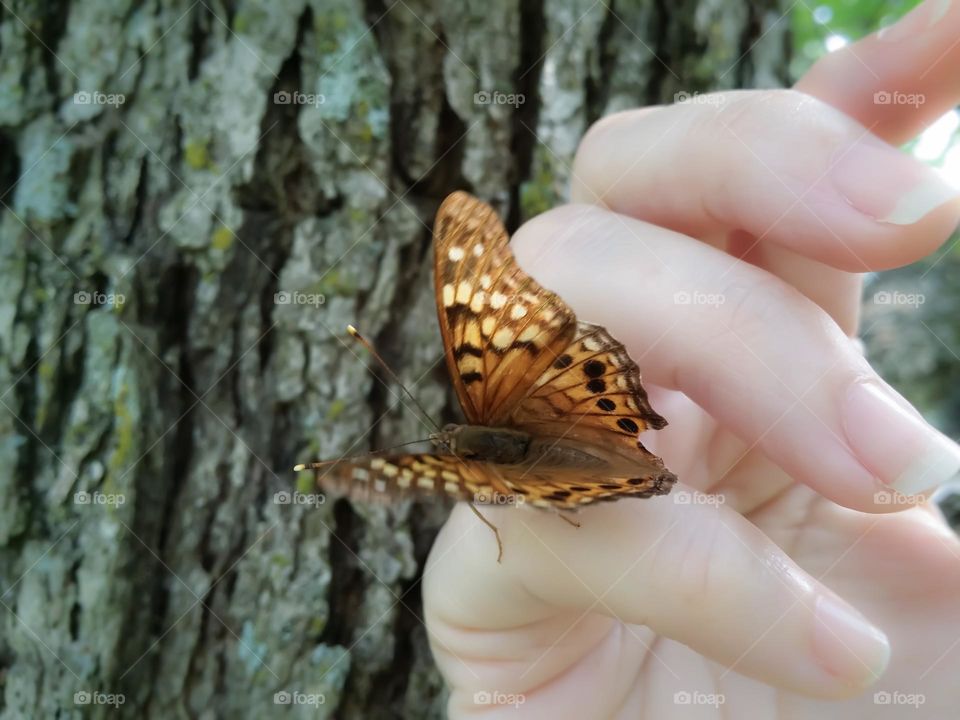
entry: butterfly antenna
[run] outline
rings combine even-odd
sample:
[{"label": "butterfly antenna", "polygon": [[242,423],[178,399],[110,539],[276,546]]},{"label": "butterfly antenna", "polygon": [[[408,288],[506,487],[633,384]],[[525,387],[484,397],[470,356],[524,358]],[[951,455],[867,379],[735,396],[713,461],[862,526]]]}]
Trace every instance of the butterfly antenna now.
[{"label": "butterfly antenna", "polygon": [[383,369],[387,372],[391,379],[396,382],[407,396],[416,406],[427,419],[437,432],[441,432],[441,429],[419,402],[400,380],[384,359],[380,356],[369,341],[359,333],[353,325],[347,325],[347,332],[364,347],[378,362]]}]

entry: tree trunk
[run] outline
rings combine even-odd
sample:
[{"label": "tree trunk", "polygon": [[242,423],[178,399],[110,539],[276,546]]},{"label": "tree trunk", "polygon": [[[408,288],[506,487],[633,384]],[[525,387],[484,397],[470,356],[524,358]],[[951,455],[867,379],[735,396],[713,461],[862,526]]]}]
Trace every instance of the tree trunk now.
[{"label": "tree trunk", "polygon": [[463,187],[497,204],[511,227],[562,200],[577,142],[591,121],[615,109],[671,101],[678,92],[785,84],[789,20],[777,0],[595,3],[590,0],[448,3],[426,0],[151,3],[7,0],[0,11],[0,234],[0,428],[0,655],[4,717],[98,717],[118,714],[133,717],[269,717],[289,710],[295,717],[442,717],[446,695],[430,656],[421,619],[418,577],[443,513],[436,508],[283,503],[274,494],[299,488],[292,464],[424,438],[427,429],[397,391],[369,371],[365,354],[343,338],[348,321],[366,332],[434,418],[452,419],[456,412],[443,367],[433,299],[429,225],[442,196]]}]

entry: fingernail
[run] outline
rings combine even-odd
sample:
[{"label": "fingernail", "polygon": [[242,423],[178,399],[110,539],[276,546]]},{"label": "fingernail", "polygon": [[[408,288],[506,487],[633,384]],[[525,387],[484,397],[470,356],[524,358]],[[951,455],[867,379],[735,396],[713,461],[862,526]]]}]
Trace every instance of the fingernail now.
[{"label": "fingernail", "polygon": [[946,15],[950,9],[952,4],[952,0],[931,0],[932,9],[929,24],[931,27],[939,23]]},{"label": "fingernail", "polygon": [[899,20],[887,27],[880,30],[877,34],[877,38],[885,42],[897,42],[912,38],[938,25],[950,9],[953,0],[931,0],[918,6]]},{"label": "fingernail", "polygon": [[901,406],[893,391],[875,380],[853,382],[847,392],[842,413],[843,427],[849,444],[862,463],[885,484],[897,492],[906,495],[920,494],[942,485],[960,471],[960,447],[930,425],[918,415]]},{"label": "fingernail", "polygon": [[890,646],[886,635],[848,604],[830,595],[821,595],[816,603],[813,639],[814,652],[821,665],[831,674],[856,685],[868,685],[880,677],[888,665],[890,657]]},{"label": "fingernail", "polygon": [[937,208],[960,197],[960,188],[954,187],[933,170],[898,150],[872,138],[864,138],[853,146],[842,149],[830,172],[834,185],[841,194],[857,211],[880,222],[901,225],[913,224]]},{"label": "fingernail", "polygon": [[883,217],[877,218],[878,221],[899,225],[913,224],[938,207],[960,196],[960,192],[943,181],[936,175],[932,175],[916,187],[901,196],[890,213]]}]

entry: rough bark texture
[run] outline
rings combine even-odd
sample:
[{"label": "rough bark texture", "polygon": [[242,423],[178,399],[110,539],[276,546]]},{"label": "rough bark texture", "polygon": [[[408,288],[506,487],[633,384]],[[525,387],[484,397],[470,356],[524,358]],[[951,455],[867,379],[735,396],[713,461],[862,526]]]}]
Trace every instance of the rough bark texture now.
[{"label": "rough bark texture", "polygon": [[[462,186],[496,202],[513,226],[561,199],[576,143],[592,120],[614,109],[672,100],[675,92],[785,84],[788,22],[776,0],[595,3],[591,0],[514,2],[350,0],[267,2],[6,1],[0,11],[0,284],[0,670],[4,717],[97,717],[117,714],[105,697],[74,693],[123,693],[120,715],[135,717],[441,717],[445,699],[420,620],[418,577],[442,512],[406,506],[388,510],[330,503],[316,508],[275,502],[275,493],[293,488],[292,463],[424,437],[423,424],[341,339],[347,321],[361,325],[435,417],[453,417],[432,302],[428,226],[442,195]],[[280,690],[325,696],[321,706],[274,704]],[[476,103],[475,92],[522,93],[517,106]],[[314,106],[275,102],[276,92],[323,95]],[[123,105],[84,103],[77,93],[124,94]],[[274,301],[285,291],[325,300],[318,306]]]}]

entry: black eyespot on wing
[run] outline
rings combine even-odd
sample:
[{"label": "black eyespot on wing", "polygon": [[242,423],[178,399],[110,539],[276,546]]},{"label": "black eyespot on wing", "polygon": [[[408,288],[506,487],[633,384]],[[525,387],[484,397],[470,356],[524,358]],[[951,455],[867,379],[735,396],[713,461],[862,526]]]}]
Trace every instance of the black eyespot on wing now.
[{"label": "black eyespot on wing", "polygon": [[597,378],[601,376],[605,373],[606,367],[603,362],[595,359],[593,359],[584,364],[583,370],[586,375],[591,378]]},{"label": "black eyespot on wing", "polygon": [[616,403],[612,400],[608,398],[602,398],[597,401],[596,405],[602,410],[609,412],[613,411],[616,407]]},{"label": "black eyespot on wing", "polygon": [[568,354],[563,354],[557,358],[553,365],[554,368],[559,369],[564,369],[568,367],[572,364],[573,360],[572,356]]},{"label": "black eyespot on wing", "polygon": [[468,385],[473,382],[477,382],[482,381],[483,377],[481,373],[474,371],[470,371],[472,372],[462,373],[460,377],[464,385]]},{"label": "black eyespot on wing", "polygon": [[587,389],[591,392],[595,394],[603,393],[606,389],[606,384],[604,380],[598,378],[589,381],[586,385]]},{"label": "black eyespot on wing", "polygon": [[632,478],[627,481],[629,485],[640,485],[645,483],[647,479],[641,478]]},{"label": "black eyespot on wing", "polygon": [[620,485],[610,484],[602,484],[598,486],[602,489],[609,490],[620,490],[621,486]]},{"label": "black eyespot on wing", "polygon": [[629,418],[622,418],[617,421],[617,424],[623,431],[635,434],[639,431],[639,428],[635,421]]}]

